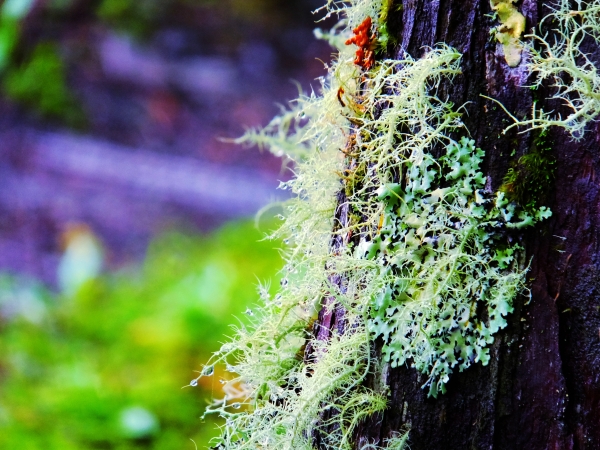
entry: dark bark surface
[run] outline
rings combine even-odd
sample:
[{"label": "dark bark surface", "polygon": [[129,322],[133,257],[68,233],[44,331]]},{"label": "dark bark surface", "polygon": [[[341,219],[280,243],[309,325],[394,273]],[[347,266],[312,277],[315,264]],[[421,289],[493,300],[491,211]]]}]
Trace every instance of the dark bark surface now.
[{"label": "dark bark surface", "polygon": [[[556,162],[555,189],[548,193],[547,203],[554,216],[522,237],[529,258],[533,258],[528,278],[532,301],[524,297],[517,299],[507,328],[498,334],[490,352],[492,358],[489,366],[475,365],[462,373],[454,373],[447,387],[449,392],[433,400],[421,386],[426,380],[412,368],[392,369],[384,365],[371,381],[375,385],[386,385],[390,388],[389,408],[381,415],[362,425],[356,435],[357,449],[367,442],[380,444],[405,425],[409,425],[411,450],[460,449],[529,450],[600,449],[600,148],[600,124],[592,124],[581,141],[573,141],[561,130],[552,130],[550,137]],[[489,15],[492,11],[488,0],[396,0],[389,21],[390,30],[398,39],[398,45],[389,56],[398,57],[405,51],[417,57],[425,51],[422,47],[444,42],[463,52],[462,74],[442,88],[441,97],[447,96],[456,105],[466,104],[463,120],[478,146],[486,151],[485,170],[489,190],[497,190],[511,162],[533,145],[532,133],[518,134],[516,128],[502,135],[503,129],[510,123],[505,113],[481,94],[498,99],[516,116],[523,117],[530,111],[534,93],[549,110],[557,107],[546,102],[547,93],[524,88],[528,80],[523,64],[511,69],[505,62],[501,46],[489,37],[490,28],[499,25]],[[525,0],[516,4],[527,20],[527,30],[531,30],[548,11],[543,2]],[[331,327],[332,315],[321,314],[315,329]],[[598,58],[600,51],[591,44],[587,50]]]}]

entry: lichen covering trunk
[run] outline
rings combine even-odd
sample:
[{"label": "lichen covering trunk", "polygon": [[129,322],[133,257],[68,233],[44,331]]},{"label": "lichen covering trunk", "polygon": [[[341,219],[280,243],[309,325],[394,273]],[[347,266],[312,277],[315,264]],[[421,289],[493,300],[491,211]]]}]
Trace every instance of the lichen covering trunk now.
[{"label": "lichen covering trunk", "polygon": [[[219,444],[225,448],[324,448],[403,449],[409,441],[412,449],[591,449],[600,447],[597,349],[600,342],[598,230],[599,206],[595,168],[599,164],[596,98],[600,96],[593,63],[598,56],[597,1],[571,5],[565,0],[552,8],[531,2],[358,0],[343,2],[329,0],[323,11],[342,17],[331,33],[319,33],[340,50],[318,92],[304,96],[262,130],[249,133],[239,141],[257,143],[294,160],[296,177],[282,186],[295,192],[278,233],[288,240],[282,290],[274,299],[265,295],[251,327],[242,327],[203,370],[210,375],[214,364],[223,363],[236,378],[225,382],[227,396],[208,409],[227,420]],[[523,17],[530,30],[550,13],[537,37],[523,35]]]}]

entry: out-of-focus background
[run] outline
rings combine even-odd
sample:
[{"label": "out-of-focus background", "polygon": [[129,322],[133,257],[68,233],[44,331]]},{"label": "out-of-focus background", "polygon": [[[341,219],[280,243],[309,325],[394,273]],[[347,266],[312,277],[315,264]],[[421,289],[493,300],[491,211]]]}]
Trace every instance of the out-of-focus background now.
[{"label": "out-of-focus background", "polygon": [[259,240],[278,223],[266,215],[258,231],[251,217],[261,208],[284,195],[275,187],[289,176],[278,159],[254,149],[242,149],[219,138],[236,138],[247,128],[266,124],[282,104],[298,95],[297,81],[306,91],[324,71],[322,60],[329,60],[330,48],[313,38],[314,11],[323,0],[5,0],[0,3],[0,449],[181,449],[207,446],[218,422],[199,420],[207,401],[221,394],[220,373],[182,390],[230,332],[229,324],[245,320],[243,312],[257,301],[256,280],[269,281],[272,291],[278,284],[277,272],[281,266],[277,242]]}]

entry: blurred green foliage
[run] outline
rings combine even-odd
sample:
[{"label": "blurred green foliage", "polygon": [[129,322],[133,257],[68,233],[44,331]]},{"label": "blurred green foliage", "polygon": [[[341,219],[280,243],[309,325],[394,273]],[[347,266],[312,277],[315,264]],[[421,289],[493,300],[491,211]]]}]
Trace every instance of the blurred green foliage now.
[{"label": "blurred green foliage", "polygon": [[[83,128],[87,122],[84,109],[70,88],[67,79],[67,73],[77,77],[78,58],[83,54],[80,48],[76,50],[66,37],[73,26],[73,17],[79,17],[90,25],[113,29],[143,41],[152,37],[154,33],[162,28],[205,27],[203,20],[217,23],[222,22],[219,29],[212,27],[211,38],[223,48],[232,43],[234,47],[241,45],[248,37],[246,28],[249,24],[260,27],[278,39],[288,20],[295,24],[293,19],[306,9],[305,5],[292,3],[284,0],[101,0],[86,3],[80,0],[47,0],[42,2],[31,0],[5,0],[0,7],[0,80],[4,96],[40,115],[44,119],[52,119],[70,127]],[[67,66],[64,55],[69,55]]]},{"label": "blurred green foliage", "polygon": [[142,37],[147,35],[155,29],[158,21],[168,10],[174,2],[174,0],[147,0],[143,1],[135,0],[103,0],[98,7],[96,11],[99,18],[103,21],[116,28],[126,31],[132,35],[138,37]]},{"label": "blurred green foliage", "polygon": [[[0,75],[2,75],[2,86],[4,94],[9,98],[35,111],[44,118],[56,119],[71,127],[80,128],[86,124],[84,112],[69,89],[66,82],[66,69],[58,50],[58,45],[50,42],[41,42],[31,50],[25,51],[24,59],[15,57],[15,51],[18,47],[21,39],[22,23],[31,11],[35,4],[35,0],[6,0],[0,9]],[[59,10],[69,8],[72,4],[71,0],[50,0],[45,7],[49,10]]]},{"label": "blurred green foliage", "polygon": [[20,65],[10,67],[5,75],[3,82],[4,90],[7,96],[36,110],[45,117],[62,119],[66,124],[75,127],[79,127],[85,124],[84,114],[67,86],[65,76],[65,67],[58,53],[56,46],[50,43],[41,43],[36,46],[29,58]]},{"label": "blurred green foliage", "polygon": [[29,450],[110,449],[194,449],[191,439],[200,444],[205,443],[216,433],[214,423],[201,423],[199,419],[207,400],[221,395],[220,373],[202,379],[198,387],[180,388],[189,382],[228,333],[233,314],[238,316],[257,299],[256,280],[274,279],[281,262],[275,243],[271,241],[257,242],[263,236],[249,222],[228,225],[205,238],[169,232],[151,243],[143,267],[100,276],[87,282],[72,296],[52,294],[38,283],[24,283],[5,276],[0,279],[0,448]]},{"label": "blurred green foliage", "polygon": [[[283,11],[295,7],[284,0],[146,0],[142,1],[136,0],[102,0],[96,10],[97,17],[111,27],[125,32],[132,36],[139,38],[144,38],[149,36],[158,29],[165,17],[173,16],[177,9],[187,8],[188,12],[202,9],[226,11],[228,16],[250,23],[264,21],[269,22],[271,27],[278,27],[282,24],[273,23],[272,19],[276,17],[280,19],[285,15]],[[229,30],[230,34],[235,30]]]},{"label": "blurred green foliage", "polygon": [[33,5],[33,0],[6,0],[0,8],[0,72],[9,64],[11,55],[18,42],[20,35],[20,22],[29,12]]}]

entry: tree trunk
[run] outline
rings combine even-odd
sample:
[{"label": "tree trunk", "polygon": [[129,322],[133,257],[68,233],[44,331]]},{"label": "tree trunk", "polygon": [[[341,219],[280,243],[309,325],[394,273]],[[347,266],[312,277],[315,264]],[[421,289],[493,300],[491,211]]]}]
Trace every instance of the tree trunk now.
[{"label": "tree trunk", "polygon": [[[462,373],[453,373],[446,394],[430,399],[422,388],[423,376],[410,367],[391,368],[385,365],[369,382],[389,387],[389,408],[362,425],[355,434],[357,449],[366,443],[380,443],[407,424],[410,428],[410,449],[415,450],[458,449],[528,449],[600,449],[600,183],[595,174],[600,171],[599,151],[600,125],[592,122],[583,140],[575,141],[559,128],[549,131],[553,154],[556,159],[555,190],[547,194],[546,203],[554,213],[549,220],[526,232],[524,243],[531,268],[528,274],[531,301],[525,295],[515,300],[515,311],[508,317],[509,325],[495,337],[489,365],[476,364]],[[500,44],[490,37],[490,29],[499,25],[488,0],[395,0],[388,19],[390,34],[397,38],[397,44],[388,56],[397,58],[405,51],[415,57],[422,56],[425,47],[444,42],[462,52],[462,74],[444,85],[440,97],[447,96],[456,105],[466,104],[463,119],[477,145],[486,151],[484,170],[488,178],[488,190],[497,191],[511,163],[533,146],[534,133],[518,134],[516,127],[502,134],[509,122],[507,114],[481,94],[496,99],[520,119],[530,113],[534,97],[549,110],[557,108],[545,100],[549,93],[522,87],[528,83],[524,62],[513,68],[507,64]],[[517,6],[528,22],[525,30],[532,30],[549,11],[543,1],[525,0]],[[315,330],[344,327],[343,310],[327,314],[321,313]],[[600,49],[590,43],[583,43],[596,60],[600,60]],[[338,211],[339,218],[347,213]]]}]

